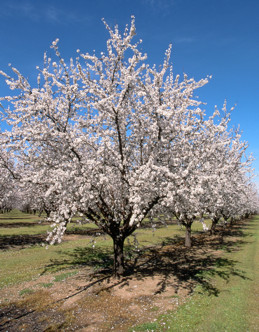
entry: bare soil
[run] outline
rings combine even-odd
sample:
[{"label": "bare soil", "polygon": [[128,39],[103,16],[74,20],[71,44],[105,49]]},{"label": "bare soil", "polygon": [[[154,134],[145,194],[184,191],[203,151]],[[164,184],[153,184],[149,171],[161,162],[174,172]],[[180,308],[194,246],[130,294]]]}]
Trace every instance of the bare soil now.
[{"label": "bare soil", "polygon": [[[80,267],[80,272],[75,275],[67,277],[64,281],[55,282],[53,274],[45,274],[34,280],[0,290],[0,298],[2,303],[0,307],[0,331],[16,332],[21,331],[90,331],[127,331],[134,326],[147,322],[155,322],[160,315],[168,311],[176,310],[178,306],[187,301],[196,286],[200,285],[206,293],[217,295],[217,290],[209,280],[202,276],[202,272],[210,270],[217,274],[215,266],[221,264],[233,266],[232,262],[221,259],[223,245],[225,250],[235,250],[240,232],[239,226],[235,226],[232,230],[222,230],[212,237],[207,234],[200,234],[193,237],[193,247],[188,249],[183,246],[183,240],[174,240],[159,247],[155,247],[144,249],[133,262],[128,262],[128,271],[126,276],[118,280],[111,277],[110,271],[106,270],[95,272],[89,267]],[[229,278],[235,272],[233,268],[229,270],[229,275],[225,274],[223,278]],[[29,289],[32,293],[20,295],[23,289]]]}]

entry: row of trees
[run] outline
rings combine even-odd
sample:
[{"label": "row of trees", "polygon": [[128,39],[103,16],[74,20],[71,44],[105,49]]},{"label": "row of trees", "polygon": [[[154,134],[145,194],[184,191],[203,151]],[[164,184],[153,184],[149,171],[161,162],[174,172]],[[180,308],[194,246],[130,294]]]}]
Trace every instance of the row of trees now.
[{"label": "row of trees", "polygon": [[1,72],[11,90],[11,95],[1,98],[2,120],[12,128],[1,133],[1,173],[1,187],[6,182],[21,186],[26,197],[39,209],[45,210],[54,222],[53,230],[47,238],[51,243],[60,242],[68,224],[74,215],[82,215],[112,237],[114,245],[114,271],[117,276],[123,274],[124,268],[123,246],[125,239],[138,228],[146,217],[175,216],[186,229],[186,245],[191,246],[191,226],[194,220],[207,214],[213,221],[213,228],[222,217],[226,220],[255,212],[258,206],[258,197],[251,181],[251,159],[245,156],[247,144],[241,140],[240,132],[230,128],[230,114],[224,105],[221,111],[216,110],[210,118],[206,116],[201,103],[194,96],[194,91],[208,83],[208,77],[197,82],[184,75],[182,82],[179,76],[174,77],[170,61],[171,45],[166,52],[163,64],[159,68],[146,63],[147,55],[142,53],[139,46],[141,41],[134,43],[135,21],[133,16],[130,24],[121,35],[117,26],[113,30],[104,22],[110,36],[107,42],[107,51],[98,55],[78,52],[78,57],[67,64],[60,54],[57,39],[52,45],[56,58],[56,62],[44,54],[44,66],[39,71],[36,87],[31,86],[29,82],[16,68],[12,68],[14,75]]}]

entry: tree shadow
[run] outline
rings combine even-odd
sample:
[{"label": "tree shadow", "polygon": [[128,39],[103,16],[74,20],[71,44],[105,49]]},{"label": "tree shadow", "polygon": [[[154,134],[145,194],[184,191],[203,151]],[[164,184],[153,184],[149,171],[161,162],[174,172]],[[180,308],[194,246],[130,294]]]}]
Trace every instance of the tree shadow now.
[{"label": "tree shadow", "polygon": [[[63,323],[66,317],[53,309],[60,303],[97,285],[96,295],[115,286],[126,287],[133,278],[145,281],[147,277],[159,276],[155,294],[165,293],[169,287],[173,287],[177,293],[180,288],[185,288],[190,293],[199,285],[199,291],[217,297],[220,291],[213,285],[212,278],[217,277],[227,281],[233,276],[244,279],[248,279],[244,271],[238,268],[239,261],[220,256],[221,252],[240,250],[246,242],[246,238],[250,236],[243,233],[239,226],[234,226],[232,232],[227,229],[228,238],[224,238],[221,233],[225,231],[219,230],[216,235],[198,234],[193,238],[193,248],[184,248],[182,237],[166,238],[160,245],[136,251],[133,246],[125,246],[125,252],[127,260],[127,274],[119,280],[108,283],[111,277],[113,260],[111,248],[95,247],[77,248],[71,251],[59,251],[60,259],[54,260],[46,267],[45,272],[63,269],[64,265],[71,268],[81,266],[88,266],[96,269],[86,281],[85,285],[77,288],[75,292],[46,305],[41,311],[35,309],[14,304],[0,308],[0,331],[17,331],[27,326],[33,327],[34,330],[51,331],[50,322],[54,322],[57,330],[67,329]],[[253,231],[253,225],[248,224],[244,226]],[[28,236],[22,236],[24,240]]]},{"label": "tree shadow", "polygon": [[245,279],[247,278],[244,271],[239,270],[236,266],[238,262],[234,260],[220,257],[214,254],[208,253],[204,250],[200,250],[198,252],[192,248],[191,249],[183,248],[169,248],[162,251],[158,249],[153,249],[145,254],[145,259],[141,258],[136,261],[135,270],[137,271],[135,275],[139,279],[152,276],[159,275],[161,280],[157,286],[156,294],[165,292],[167,287],[175,287],[176,294],[180,288],[186,289],[191,294],[198,284],[201,288],[202,292],[205,292],[210,295],[218,296],[219,291],[212,283],[212,278],[217,276],[227,281],[234,275]]},{"label": "tree shadow", "polygon": [[95,236],[99,236],[104,234],[104,233],[101,229],[95,228],[94,229],[89,227],[90,228],[86,228],[74,227],[70,229],[67,229],[65,233],[67,235],[78,235]]},{"label": "tree shadow", "polygon": [[13,223],[4,222],[6,223],[0,222],[0,228],[13,228],[28,227],[32,227],[42,225],[42,223],[40,224],[37,222],[11,222]]},{"label": "tree shadow", "polygon": [[90,247],[76,247],[72,252],[60,251],[58,252],[62,258],[58,259],[52,259],[48,265],[46,265],[44,271],[41,273],[44,274],[47,272],[56,272],[64,269],[65,268],[89,267],[93,268],[95,274],[98,270],[98,273],[103,274],[112,274],[113,258],[113,254],[110,248],[102,248],[98,247],[94,248]]},{"label": "tree shadow", "polygon": [[[126,286],[131,279],[145,280],[146,277],[159,276],[159,282],[157,286],[156,294],[162,293],[166,291],[167,287],[173,287],[177,293],[180,288],[186,289],[188,293],[192,293],[199,284],[201,292],[205,292],[210,295],[218,296],[219,290],[213,285],[212,278],[219,277],[227,282],[233,275],[243,279],[247,279],[246,273],[238,268],[238,261],[228,258],[223,258],[219,256],[219,250],[227,251],[229,252],[238,250],[246,243],[245,238],[246,236],[238,226],[230,230],[224,230],[228,236],[225,240],[222,233],[212,236],[205,234],[198,234],[193,239],[193,248],[187,248],[183,246],[184,241],[181,236],[176,236],[172,238],[166,238],[160,245],[150,248],[145,248],[137,251],[133,246],[125,245],[126,271],[125,276],[114,285],[108,287],[113,287],[116,285]],[[65,267],[70,268],[85,266],[93,268],[92,279],[106,279],[112,276],[113,254],[111,248],[102,248],[98,247],[94,248],[82,248],[78,247],[71,252],[60,251],[60,259],[52,260],[50,264],[46,266],[44,272],[61,270]],[[231,236],[236,238],[232,241]]]},{"label": "tree shadow", "polygon": [[27,220],[31,218],[33,218],[36,216],[32,215],[31,215],[23,217],[13,217],[5,216],[0,214],[0,218],[1,222],[3,220],[21,220],[25,219]]},{"label": "tree shadow", "polygon": [[46,236],[45,234],[39,235],[29,235],[24,235],[0,235],[0,250],[7,250],[15,248],[22,248],[43,243],[45,240]]}]

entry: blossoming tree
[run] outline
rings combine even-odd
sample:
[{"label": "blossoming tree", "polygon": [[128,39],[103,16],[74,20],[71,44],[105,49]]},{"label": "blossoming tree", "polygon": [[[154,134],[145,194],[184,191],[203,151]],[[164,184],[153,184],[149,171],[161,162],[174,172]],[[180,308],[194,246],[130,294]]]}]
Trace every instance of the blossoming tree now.
[{"label": "blossoming tree", "polygon": [[147,56],[141,53],[138,46],[140,42],[134,44],[135,24],[133,16],[131,23],[121,36],[117,26],[113,30],[105,23],[110,36],[107,42],[107,52],[100,55],[81,54],[76,60],[66,64],[59,51],[56,39],[52,46],[58,60],[53,61],[45,55],[43,70],[39,69],[38,86],[34,88],[17,69],[13,68],[16,78],[2,72],[10,89],[19,93],[3,98],[12,106],[4,110],[3,117],[13,129],[5,132],[8,150],[13,152],[15,156],[27,171],[26,181],[47,187],[46,197],[55,195],[58,207],[52,216],[55,226],[48,238],[51,242],[60,241],[68,223],[74,215],[80,213],[112,237],[114,245],[114,273],[120,276],[124,270],[123,246],[125,238],[132,234],[151,210],[162,203],[165,196],[172,195],[172,180],[179,177],[175,169],[171,167],[173,156],[182,142],[180,132],[192,133],[196,119],[200,117],[199,103],[193,96],[193,91],[207,83],[207,78],[198,82],[185,77],[181,83],[178,76],[174,79],[169,63],[171,47],[166,53],[164,62],[161,68],[151,67],[145,63]]},{"label": "blossoming tree", "polygon": [[[124,261],[123,248],[125,239],[139,227],[146,216],[156,209],[158,211],[173,204],[188,176],[188,170],[192,169],[187,163],[192,155],[197,139],[202,131],[204,113],[199,107],[201,103],[193,96],[194,90],[203,86],[208,80],[204,79],[197,82],[185,75],[182,82],[178,76],[174,77],[170,63],[171,46],[166,52],[161,69],[146,63],[147,56],[140,51],[139,45],[141,41],[134,43],[135,29],[135,21],[133,16],[130,24],[121,35],[117,26],[113,30],[104,22],[109,34],[106,52],[99,55],[79,52],[78,57],[67,64],[61,56],[57,40],[52,43],[56,62],[44,54],[44,67],[39,70],[37,84],[34,88],[29,82],[16,68],[12,68],[13,76],[1,72],[10,88],[13,95],[2,98],[2,119],[8,123],[12,129],[4,133],[5,148],[22,167],[23,181],[44,189],[46,201],[55,202],[55,209],[50,216],[54,222],[53,230],[48,237],[49,243],[60,242],[68,224],[73,216],[80,214],[90,221],[94,223],[113,239],[114,253],[114,272],[117,277],[124,273]],[[10,107],[4,107],[6,101]]]},{"label": "blossoming tree", "polygon": [[[5,150],[3,150],[1,145],[0,150],[0,211],[2,212],[6,212],[12,209],[15,198],[15,183],[14,178],[16,177],[13,163],[11,161],[8,154]],[[1,134],[0,136],[0,143],[1,141]]]}]

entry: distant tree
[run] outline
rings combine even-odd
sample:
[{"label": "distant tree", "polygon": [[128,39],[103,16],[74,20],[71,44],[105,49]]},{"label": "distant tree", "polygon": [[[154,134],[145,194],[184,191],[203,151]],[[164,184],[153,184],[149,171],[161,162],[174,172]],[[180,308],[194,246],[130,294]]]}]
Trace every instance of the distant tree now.
[{"label": "distant tree", "polygon": [[204,165],[204,174],[207,179],[206,184],[206,196],[203,200],[204,206],[204,212],[212,219],[212,224],[210,232],[213,234],[217,225],[221,218],[226,222],[228,218],[233,218],[237,215],[240,215],[241,208],[243,204],[243,195],[249,186],[249,174],[252,174],[251,163],[251,156],[246,157],[246,151],[248,146],[247,142],[242,141],[240,131],[233,128],[229,128],[231,113],[226,111],[226,104],[224,104],[222,117],[219,124],[214,127],[210,125],[210,130],[206,135],[211,140],[210,149],[207,154],[208,158]]},{"label": "distant tree", "polygon": [[[9,212],[14,206],[16,199],[16,194],[15,183],[14,179],[15,175],[14,165],[11,161],[7,153],[0,146],[0,211],[3,212]],[[0,143],[1,141],[1,135],[0,137]]]}]

